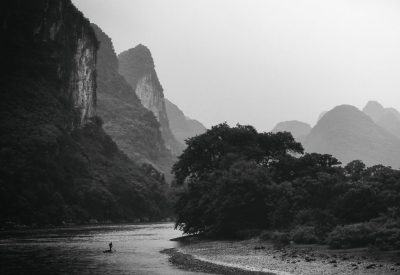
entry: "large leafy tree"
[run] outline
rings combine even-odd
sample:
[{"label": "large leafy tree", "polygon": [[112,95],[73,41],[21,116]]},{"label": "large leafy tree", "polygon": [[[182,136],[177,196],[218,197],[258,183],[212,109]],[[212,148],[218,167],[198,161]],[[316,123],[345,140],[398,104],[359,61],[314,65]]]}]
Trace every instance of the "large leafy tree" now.
[{"label": "large leafy tree", "polygon": [[236,127],[230,127],[226,122],[213,127],[205,133],[187,140],[187,147],[179,158],[178,162],[174,165],[172,170],[175,175],[178,184],[182,184],[187,180],[199,180],[206,174],[217,169],[229,168],[233,163],[239,159],[244,160],[250,160],[260,165],[266,166],[284,156],[290,154],[302,154],[304,150],[301,144],[295,141],[291,134],[287,132],[271,133],[258,133],[254,127],[250,126],[237,125]]},{"label": "large leafy tree", "polygon": [[303,153],[303,146],[294,140],[290,133],[258,133],[253,127],[239,125],[232,127],[224,123],[211,128],[206,133],[187,140],[187,147],[173,168],[178,185],[185,186],[184,191],[179,197],[176,207],[178,218],[177,225],[186,233],[206,232],[219,235],[222,231],[226,235],[245,228],[255,228],[268,226],[267,216],[269,207],[268,198],[273,192],[274,184],[269,171],[270,166],[286,156]]}]

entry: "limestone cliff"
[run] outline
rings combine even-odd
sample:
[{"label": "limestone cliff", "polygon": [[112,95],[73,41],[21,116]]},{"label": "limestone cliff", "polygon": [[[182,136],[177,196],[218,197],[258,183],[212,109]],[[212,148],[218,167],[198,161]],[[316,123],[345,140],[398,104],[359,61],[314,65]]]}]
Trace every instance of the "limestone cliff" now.
[{"label": "limestone cliff", "polygon": [[118,72],[118,60],[111,39],[98,26],[92,25],[100,44],[98,53],[97,72],[98,87],[97,92],[98,98],[97,107],[97,113],[104,121],[104,129],[130,158],[141,163],[150,163],[166,174],[169,174],[172,165],[175,160],[169,151],[165,146],[160,130],[160,124],[157,120],[152,112],[144,108],[132,87],[126,81]]},{"label": "limestone cliff", "polygon": [[176,155],[180,155],[184,145],[178,142],[171,131],[165,105],[163,89],[158,78],[155,68],[154,61],[148,48],[142,45],[139,45],[134,48],[121,53],[118,57],[119,61],[119,71],[122,76],[124,76],[128,83],[132,86],[141,102],[144,107],[153,112],[160,124],[160,129],[167,148],[171,150]]},{"label": "limestone cliff", "polygon": [[63,222],[86,222],[92,218],[100,220],[132,220],[143,217],[155,219],[165,214],[166,204],[163,181],[161,175],[141,168],[123,154],[109,136],[103,132],[101,119],[95,116],[96,96],[96,55],[98,43],[90,23],[72,4],[69,0],[23,0],[21,1],[7,1],[1,5],[0,32],[2,38],[0,57],[2,69],[0,77],[0,227],[7,222],[30,224],[59,224]]},{"label": "limestone cliff", "polygon": [[[14,72],[21,74],[42,73],[58,87],[60,91],[57,96],[62,97],[66,104],[72,105],[71,110],[73,118],[70,127],[81,127],[94,115],[96,82],[95,77],[95,68],[97,44],[93,31],[90,27],[89,23],[73,5],[67,0],[42,0],[40,1],[16,1],[6,4],[2,13],[2,32],[5,37],[16,36],[12,40],[2,43],[3,53],[1,59],[3,69],[7,69],[6,76],[10,76]],[[60,51],[61,44],[64,51]]]}]

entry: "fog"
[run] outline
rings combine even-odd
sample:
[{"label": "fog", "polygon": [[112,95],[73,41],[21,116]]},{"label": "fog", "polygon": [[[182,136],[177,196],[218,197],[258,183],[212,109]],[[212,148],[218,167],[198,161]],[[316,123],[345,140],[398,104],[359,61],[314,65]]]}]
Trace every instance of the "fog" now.
[{"label": "fog", "polygon": [[314,124],[321,112],[340,104],[351,104],[361,108],[370,100],[377,100],[386,106],[400,108],[400,2],[395,0],[334,0],[330,1],[312,0],[308,1],[290,0],[260,1],[228,0],[73,0],[76,6],[93,22],[100,26],[113,40],[117,54],[140,43],[149,47],[155,60],[157,72],[164,89],[165,96],[176,104],[189,116],[209,126],[225,121],[232,123],[250,124],[262,131],[270,130],[278,121],[295,119]]}]

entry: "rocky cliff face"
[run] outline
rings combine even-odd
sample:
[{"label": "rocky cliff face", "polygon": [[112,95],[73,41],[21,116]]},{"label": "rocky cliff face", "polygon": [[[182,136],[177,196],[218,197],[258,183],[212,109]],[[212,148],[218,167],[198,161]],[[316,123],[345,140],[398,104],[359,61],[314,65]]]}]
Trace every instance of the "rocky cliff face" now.
[{"label": "rocky cliff face", "polygon": [[[97,38],[100,43],[98,54],[97,70],[98,90],[97,88],[98,102],[97,114],[104,120],[104,129],[130,158],[141,163],[149,163],[157,168],[166,174],[169,174],[172,164],[175,160],[165,146],[163,138],[160,131],[160,124],[153,113],[144,107],[133,89],[119,73],[118,70],[119,65],[117,57],[115,53],[111,39],[97,26],[93,25]],[[156,101],[162,103],[162,97]],[[147,94],[152,94],[150,90]]]},{"label": "rocky cliff face", "polygon": [[163,90],[156,73],[153,59],[148,48],[142,45],[139,45],[134,48],[124,52],[118,56],[119,62],[119,72],[133,88],[144,107],[153,112],[160,124],[160,129],[167,148],[171,150],[175,155],[179,155],[183,149],[183,145],[176,140],[170,128],[169,122],[165,106]]},{"label": "rocky cliff face", "polygon": [[391,166],[396,169],[400,167],[400,140],[378,125],[369,117],[355,107],[346,105],[342,105],[335,108],[324,115],[306,138],[304,145],[307,152],[328,153],[336,157],[345,164],[353,160],[362,160],[368,165],[374,165],[381,164]]},{"label": "rocky cliff face", "polygon": [[0,57],[2,68],[0,76],[0,187],[0,224],[9,221],[28,224],[58,224],[62,222],[86,222],[92,218],[100,220],[131,220],[145,216],[154,218],[162,216],[166,208],[162,176],[152,171],[144,170],[125,156],[101,127],[101,120],[94,115],[96,102],[96,53],[98,45],[97,40],[88,20],[67,0],[25,1],[8,1],[2,5],[0,21],[0,34],[2,38]]},{"label": "rocky cliff face", "polygon": [[95,76],[96,60],[96,49],[93,44],[93,41],[87,39],[88,35],[84,34],[82,38],[78,38],[77,45],[75,52],[72,73],[69,80],[68,93],[72,95],[72,99],[74,104],[74,107],[77,111],[79,115],[78,126],[83,125],[89,118],[93,117],[96,99],[96,94],[95,90],[96,84]]},{"label": "rocky cliff face", "polygon": [[[68,0],[49,0],[45,1],[24,1],[20,4],[16,3],[7,4],[3,12],[2,22],[4,37],[15,35],[16,37],[4,45],[7,56],[2,56],[2,65],[10,65],[8,73],[17,72],[21,74],[29,73],[36,70],[38,75],[40,70],[60,88],[59,96],[68,104],[73,106],[70,110],[74,118],[71,122],[71,127],[81,127],[94,115],[96,82],[95,73],[97,42],[88,21],[74,7]],[[60,51],[59,45],[63,46],[64,52]],[[37,16],[30,16],[23,13],[31,13]],[[36,55],[32,62],[32,55]],[[27,46],[30,42],[32,47]]]},{"label": "rocky cliff face", "polygon": [[174,104],[167,99],[165,99],[165,104],[169,122],[170,127],[174,135],[181,144],[185,144],[185,140],[200,134],[204,133],[206,130],[205,126],[198,121],[187,117],[185,115],[179,108],[179,107]]}]

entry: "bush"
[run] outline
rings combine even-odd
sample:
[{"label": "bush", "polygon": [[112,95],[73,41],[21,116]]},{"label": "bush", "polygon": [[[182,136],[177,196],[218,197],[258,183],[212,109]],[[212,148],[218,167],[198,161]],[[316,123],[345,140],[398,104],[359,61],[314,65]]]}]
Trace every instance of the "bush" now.
[{"label": "bush", "polygon": [[290,236],[288,233],[284,232],[280,232],[276,231],[271,234],[271,239],[274,245],[274,246],[278,248],[282,246],[289,245],[290,243]]},{"label": "bush", "polygon": [[398,228],[389,228],[385,227],[378,230],[375,235],[375,239],[374,246],[382,250],[391,250],[400,249],[400,229]]},{"label": "bush", "polygon": [[315,228],[312,226],[297,226],[297,227],[293,229],[290,233],[291,238],[295,243],[304,244],[314,244],[319,242],[320,241],[316,234]]},{"label": "bush", "polygon": [[257,236],[259,236],[261,231],[258,229],[247,229],[243,230],[239,230],[237,233],[236,231],[236,237],[239,239],[244,240],[253,238]]},{"label": "bush", "polygon": [[299,211],[296,215],[294,221],[294,225],[300,225],[314,228],[314,232],[316,236],[319,240],[324,240],[329,232],[331,232],[334,227],[338,224],[337,220],[329,211],[320,209],[305,209]]},{"label": "bush", "polygon": [[270,231],[265,231],[265,230],[261,232],[259,236],[260,240],[264,241],[271,240],[272,234],[274,234]]},{"label": "bush", "polygon": [[353,224],[342,226],[337,226],[328,236],[327,241],[328,245],[332,248],[351,248],[368,246],[370,244],[374,243],[375,239],[374,233],[377,230],[375,224],[371,223],[359,223],[357,224]]}]

